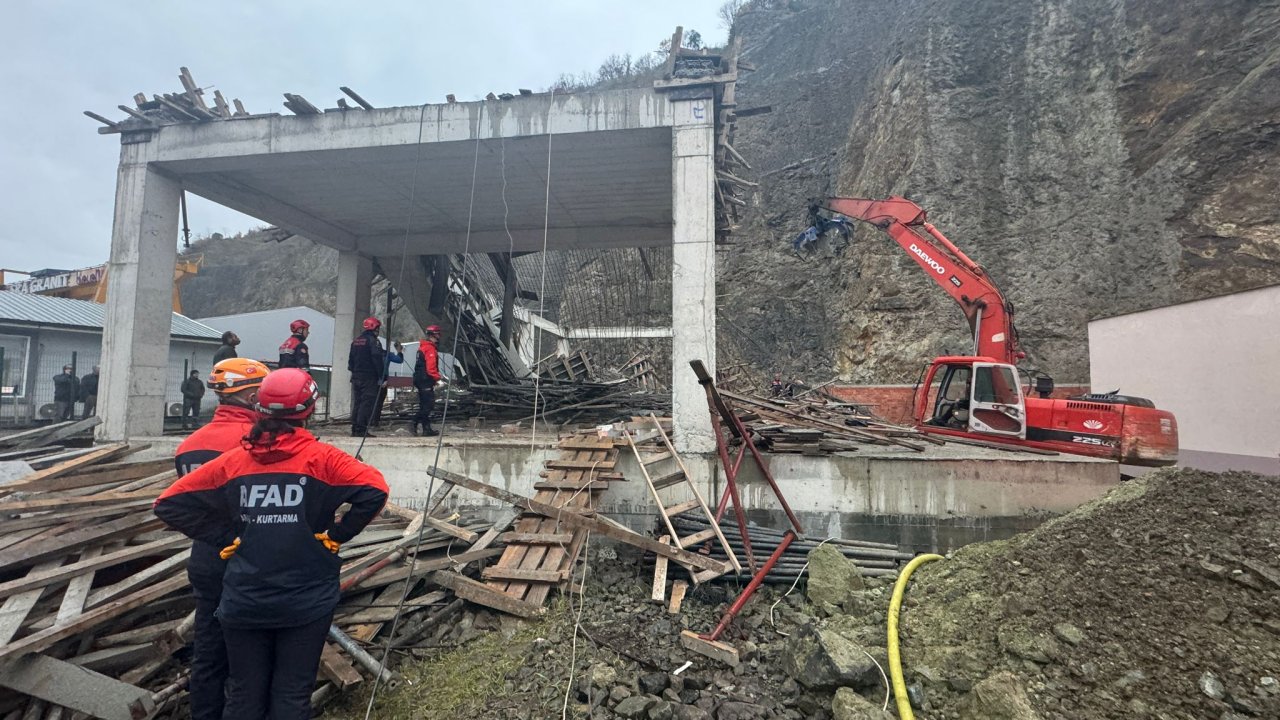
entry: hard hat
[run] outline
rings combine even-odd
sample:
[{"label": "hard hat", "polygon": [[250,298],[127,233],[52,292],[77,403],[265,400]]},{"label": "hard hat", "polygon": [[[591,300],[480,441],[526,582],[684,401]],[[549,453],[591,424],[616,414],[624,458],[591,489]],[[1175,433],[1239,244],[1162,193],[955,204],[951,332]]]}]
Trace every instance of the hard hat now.
[{"label": "hard hat", "polygon": [[440,326],[436,325],[430,325],[426,327],[425,326],[424,330],[426,334],[431,334],[440,335],[442,334]]},{"label": "hard hat", "polygon": [[309,329],[309,323],[303,319],[299,319],[294,321],[290,324],[290,332],[296,333],[302,329]]},{"label": "hard hat", "polygon": [[380,319],[371,316],[367,318],[361,323],[364,330],[372,330],[377,331],[381,325]]},{"label": "hard hat", "polygon": [[269,374],[259,388],[257,399],[257,411],[278,419],[305,419],[311,415],[319,395],[318,386],[308,373],[298,368],[283,368]]},{"label": "hard hat", "polygon": [[269,372],[269,368],[261,362],[246,358],[230,358],[219,362],[215,365],[207,380],[207,387],[217,393],[227,395],[242,391],[260,385]]}]

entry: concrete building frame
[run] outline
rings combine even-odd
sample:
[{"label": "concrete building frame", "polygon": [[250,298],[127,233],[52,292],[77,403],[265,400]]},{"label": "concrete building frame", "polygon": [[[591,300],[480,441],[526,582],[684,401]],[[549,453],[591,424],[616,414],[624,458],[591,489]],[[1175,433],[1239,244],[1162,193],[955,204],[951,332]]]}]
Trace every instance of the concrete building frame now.
[{"label": "concrete building frame", "polygon": [[[299,116],[263,115],[153,127],[134,125],[123,130],[112,237],[103,373],[118,379],[100,394],[100,440],[159,435],[162,419],[153,411],[164,392],[171,268],[175,259],[181,192],[191,192],[340,251],[333,356],[341,357],[368,308],[373,261],[392,273],[398,292],[415,317],[424,317],[429,280],[412,257],[468,252],[520,252],[580,248],[672,246],[673,415],[677,445],[683,452],[711,452],[714,446],[704,394],[687,365],[696,358],[715,369],[715,224],[714,99],[676,99],[655,89],[636,89],[594,93],[522,96],[503,100],[341,111]],[[335,414],[350,406],[346,368],[336,366],[329,407]]]}]

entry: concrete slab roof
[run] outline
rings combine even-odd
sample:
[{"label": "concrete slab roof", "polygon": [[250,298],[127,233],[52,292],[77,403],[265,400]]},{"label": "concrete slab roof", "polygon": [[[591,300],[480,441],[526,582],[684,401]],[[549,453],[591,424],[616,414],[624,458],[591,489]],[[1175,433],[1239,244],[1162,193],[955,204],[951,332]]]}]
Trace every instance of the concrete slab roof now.
[{"label": "concrete slab roof", "polygon": [[330,111],[319,115],[253,117],[228,121],[167,126],[157,130],[149,156],[154,164],[177,177],[192,192],[327,245],[369,256],[399,255],[406,247],[409,255],[472,251],[541,250],[545,221],[548,248],[649,246],[671,243],[673,126],[710,124],[710,111],[692,103],[672,103],[663,94],[641,89],[559,96],[537,95],[503,100],[367,110]]}]

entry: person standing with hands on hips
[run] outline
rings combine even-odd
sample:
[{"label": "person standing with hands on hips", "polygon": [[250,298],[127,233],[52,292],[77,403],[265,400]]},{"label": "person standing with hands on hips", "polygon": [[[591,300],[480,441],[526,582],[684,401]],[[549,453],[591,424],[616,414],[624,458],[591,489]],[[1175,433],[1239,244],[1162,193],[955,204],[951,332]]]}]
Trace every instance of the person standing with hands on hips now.
[{"label": "person standing with hands on hips", "polygon": [[309,323],[301,318],[290,323],[290,330],[291,334],[279,348],[278,368],[298,368],[309,372],[310,367],[309,358],[309,349],[305,341],[309,335]]},{"label": "person standing with hands on hips", "polygon": [[419,396],[419,407],[413,423],[413,431],[415,435],[419,434],[418,425],[422,426],[421,436],[435,436],[439,434],[431,427],[430,416],[434,403],[434,392],[436,387],[444,387],[448,385],[448,381],[444,379],[439,369],[438,345],[441,335],[441,328],[437,325],[430,325],[424,329],[425,339],[419,343],[413,374],[413,382]]},{"label": "person standing with hands on hips", "polygon": [[[356,536],[383,509],[389,490],[381,473],[333,446],[322,443],[304,428],[320,393],[315,381],[300,369],[287,368],[270,373],[259,387],[256,408],[262,415],[237,449],[226,452],[176,481],[156,501],[153,512],[168,525],[191,538],[223,548],[220,556],[228,561],[218,610],[230,663],[230,694],[223,717],[242,720],[310,720],[310,701],[324,644],[339,598],[340,545]],[[351,505],[339,520],[334,514],[343,503]]]}]

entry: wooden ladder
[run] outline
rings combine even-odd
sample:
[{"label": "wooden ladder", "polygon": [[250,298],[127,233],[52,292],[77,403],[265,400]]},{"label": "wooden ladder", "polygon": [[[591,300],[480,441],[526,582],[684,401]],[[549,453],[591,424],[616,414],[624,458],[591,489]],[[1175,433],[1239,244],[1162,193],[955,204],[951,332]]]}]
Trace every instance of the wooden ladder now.
[{"label": "wooden ladder", "polygon": [[[656,432],[646,434],[646,439],[660,438],[666,450],[647,457],[643,455],[636,442],[637,433],[626,432],[627,440],[653,498],[672,544],[681,549],[687,549],[714,538],[718,541],[730,564],[739,575],[743,570],[713,514],[689,474],[687,468],[675,449],[657,417],[651,413],[649,417]],[[710,528],[682,537],[676,530],[672,522],[673,517],[694,511],[702,512]],[[682,485],[692,494],[692,499],[671,504],[663,497],[662,491]],[[673,459],[676,467],[673,471],[654,477],[650,472],[650,467]],[[717,576],[713,571],[697,572],[689,569],[694,581],[699,583]]]}]

